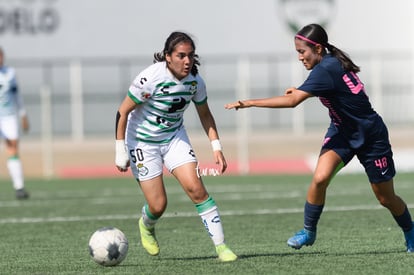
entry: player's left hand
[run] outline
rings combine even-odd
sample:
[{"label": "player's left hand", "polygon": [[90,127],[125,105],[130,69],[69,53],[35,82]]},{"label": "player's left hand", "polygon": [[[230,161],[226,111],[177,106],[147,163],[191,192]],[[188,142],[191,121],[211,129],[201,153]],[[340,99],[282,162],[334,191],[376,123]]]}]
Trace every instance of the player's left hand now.
[{"label": "player's left hand", "polygon": [[222,174],[226,171],[227,167],[227,163],[223,154],[222,151],[214,151],[215,162],[218,166],[219,164],[219,170],[220,174]]}]

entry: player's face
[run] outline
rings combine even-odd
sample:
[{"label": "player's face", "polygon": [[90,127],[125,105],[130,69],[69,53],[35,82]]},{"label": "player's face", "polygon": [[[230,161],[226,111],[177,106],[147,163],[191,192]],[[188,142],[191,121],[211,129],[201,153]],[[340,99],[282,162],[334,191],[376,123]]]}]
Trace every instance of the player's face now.
[{"label": "player's face", "polygon": [[176,78],[180,80],[188,76],[194,63],[194,59],[195,53],[191,43],[187,42],[184,42],[177,44],[174,50],[171,54],[166,54],[167,67]]},{"label": "player's face", "polygon": [[309,47],[307,43],[304,41],[299,39],[295,39],[295,44],[296,50],[298,54],[299,61],[301,61],[307,70],[311,70],[314,66],[318,64],[322,58],[322,54],[321,47],[320,45],[316,45],[315,47]]}]

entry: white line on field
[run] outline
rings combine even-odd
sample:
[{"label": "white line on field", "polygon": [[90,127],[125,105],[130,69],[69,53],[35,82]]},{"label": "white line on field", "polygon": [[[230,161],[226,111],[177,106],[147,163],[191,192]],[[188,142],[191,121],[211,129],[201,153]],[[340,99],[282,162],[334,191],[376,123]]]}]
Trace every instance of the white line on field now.
[{"label": "white line on field", "polygon": [[[117,220],[138,219],[139,213],[135,215],[112,215],[90,216],[55,217],[42,217],[10,218],[0,219],[0,224],[13,224],[36,223],[45,223],[68,222],[94,221],[105,220]],[[244,210],[237,211],[239,210],[220,211],[221,216],[231,216],[254,215],[284,214],[295,213],[302,213],[304,208],[282,208],[280,209],[272,209]],[[326,207],[323,212],[357,211],[358,210],[374,210],[385,209],[380,205],[357,205],[353,206]],[[175,212],[173,213],[164,213],[163,218],[192,217],[197,217],[197,212]],[[409,208],[414,207],[414,205],[408,205]]]}]

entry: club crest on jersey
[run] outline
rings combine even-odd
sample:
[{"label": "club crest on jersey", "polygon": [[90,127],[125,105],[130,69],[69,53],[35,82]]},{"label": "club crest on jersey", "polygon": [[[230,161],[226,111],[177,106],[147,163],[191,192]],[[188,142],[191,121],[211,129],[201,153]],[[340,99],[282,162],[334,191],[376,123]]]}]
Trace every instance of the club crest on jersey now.
[{"label": "club crest on jersey", "polygon": [[144,176],[148,175],[149,171],[147,167],[145,167],[142,163],[138,163],[137,166],[138,172],[140,176]]},{"label": "club crest on jersey", "polygon": [[197,92],[197,83],[196,81],[192,81],[190,86],[189,89],[190,93],[194,94],[195,93]]}]

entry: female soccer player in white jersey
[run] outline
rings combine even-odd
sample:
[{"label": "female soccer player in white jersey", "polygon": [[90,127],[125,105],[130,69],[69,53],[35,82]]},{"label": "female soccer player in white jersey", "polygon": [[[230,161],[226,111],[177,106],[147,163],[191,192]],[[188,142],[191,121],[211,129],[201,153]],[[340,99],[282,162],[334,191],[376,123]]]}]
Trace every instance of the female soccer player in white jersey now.
[{"label": "female soccer player in white jersey", "polygon": [[323,143],[313,178],[309,187],[304,209],[304,228],[288,240],[287,244],[296,249],[313,244],[316,238],[317,224],[324,206],[327,186],[334,176],[343,167],[356,155],[364,167],[374,193],[378,201],[389,210],[397,223],[401,228],[405,235],[407,252],[414,252],[414,230],[411,216],[404,201],[395,194],[393,179],[395,172],[392,152],[387,128],[382,119],[373,109],[365,92],[364,86],[357,75],[359,69],[345,53],[328,42],[327,32],[319,24],[311,24],[304,27],[296,34],[294,42],[299,59],[307,70],[312,70],[306,80],[300,87],[287,89],[284,95],[263,99],[244,100],[225,105],[227,109],[237,109],[251,107],[285,108],[296,106],[305,100],[314,96],[319,97],[322,104],[328,108],[331,122]]},{"label": "female soccer player in white jersey", "polygon": [[22,99],[19,93],[14,69],[4,65],[4,52],[0,47],[0,134],[5,141],[7,156],[8,154],[7,166],[12,180],[13,186],[16,191],[16,199],[26,199],[30,196],[24,187],[24,178],[22,166],[19,156],[18,144],[19,142],[19,116],[21,119],[22,127],[24,131],[28,131],[29,127],[28,119],[24,108]]},{"label": "female soccer player in white jersey", "polygon": [[146,202],[142,209],[142,216],[139,220],[139,226],[142,245],[150,255],[158,255],[160,250],[158,242],[155,236],[155,225],[166,209],[167,203],[167,197],[163,179],[163,164],[173,174],[194,204],[203,223],[216,248],[219,260],[225,262],[233,261],[238,258],[228,247],[225,243],[223,229],[216,203],[206,190],[198,172],[197,160],[183,124],[183,114],[192,101],[194,103],[203,127],[211,143],[215,160],[220,167],[220,173],[224,172],[227,166],[223,153],[214,119],[207,103],[207,97],[205,84],[198,72],[199,59],[195,52],[195,45],[192,39],[188,34],[180,32],[174,32],[167,38],[163,51],[154,55],[154,64],[143,70],[133,81],[125,98],[119,107],[116,118],[116,157],[115,162],[119,171],[124,172],[130,167],[145,197]]}]

